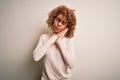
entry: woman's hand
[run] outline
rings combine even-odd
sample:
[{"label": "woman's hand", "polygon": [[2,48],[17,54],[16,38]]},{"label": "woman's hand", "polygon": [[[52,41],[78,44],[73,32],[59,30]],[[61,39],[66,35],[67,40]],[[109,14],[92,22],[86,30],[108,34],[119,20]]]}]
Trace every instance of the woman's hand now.
[{"label": "woman's hand", "polygon": [[56,34],[58,37],[58,38],[62,38],[66,33],[68,30],[68,28],[67,28],[62,31]]}]

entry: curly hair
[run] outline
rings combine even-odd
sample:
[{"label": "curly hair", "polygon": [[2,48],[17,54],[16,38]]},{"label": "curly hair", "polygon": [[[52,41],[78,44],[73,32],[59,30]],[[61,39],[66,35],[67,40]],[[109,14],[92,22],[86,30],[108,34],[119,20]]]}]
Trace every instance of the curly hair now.
[{"label": "curly hair", "polygon": [[66,17],[67,25],[68,30],[66,34],[65,33],[65,37],[69,38],[73,37],[76,24],[76,18],[75,13],[74,15],[75,10],[73,10],[63,5],[61,5],[57,7],[50,12],[49,12],[47,21],[45,22],[49,25],[48,26],[52,31],[53,29],[53,23],[56,17],[60,14],[61,14]]}]

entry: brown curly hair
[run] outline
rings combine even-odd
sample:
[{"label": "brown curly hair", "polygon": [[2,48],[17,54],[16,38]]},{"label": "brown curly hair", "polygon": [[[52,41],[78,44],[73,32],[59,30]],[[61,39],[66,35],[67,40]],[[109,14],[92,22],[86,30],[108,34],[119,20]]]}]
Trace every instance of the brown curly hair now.
[{"label": "brown curly hair", "polygon": [[59,6],[54,9],[48,14],[48,18],[46,22],[47,22],[48,26],[52,31],[53,29],[53,23],[56,17],[60,14],[61,14],[66,17],[67,25],[68,30],[66,34],[65,33],[65,37],[71,38],[72,37],[73,37],[76,24],[76,17],[74,13],[75,10],[73,10],[69,8],[65,7],[67,6],[61,5]]}]

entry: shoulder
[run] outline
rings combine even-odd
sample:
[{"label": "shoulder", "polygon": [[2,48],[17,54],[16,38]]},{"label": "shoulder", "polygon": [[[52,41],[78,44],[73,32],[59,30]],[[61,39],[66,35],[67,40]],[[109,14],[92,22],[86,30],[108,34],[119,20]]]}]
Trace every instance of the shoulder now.
[{"label": "shoulder", "polygon": [[44,41],[48,40],[51,36],[51,33],[45,33],[41,35],[40,38],[42,38],[43,42]]},{"label": "shoulder", "polygon": [[66,41],[69,42],[74,42],[74,38],[73,37],[71,38],[66,38],[65,36]]},{"label": "shoulder", "polygon": [[72,44],[74,44],[74,38],[73,37],[71,38],[64,37],[64,41],[65,40],[67,45],[70,46]]},{"label": "shoulder", "polygon": [[51,34],[49,33],[45,33],[40,36],[41,37],[43,38],[50,37]]}]

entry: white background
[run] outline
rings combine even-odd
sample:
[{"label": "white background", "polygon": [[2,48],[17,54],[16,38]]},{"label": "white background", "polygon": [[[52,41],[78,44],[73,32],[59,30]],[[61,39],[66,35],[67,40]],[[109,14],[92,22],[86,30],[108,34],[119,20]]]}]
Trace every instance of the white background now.
[{"label": "white background", "polygon": [[32,52],[36,46],[38,42],[38,40],[41,34],[48,32],[48,28],[46,22],[48,15],[47,15],[49,11],[62,4],[62,5],[66,5],[68,7],[76,10],[75,12],[77,19],[77,23],[75,35],[75,39],[76,61],[76,65],[72,72],[73,73],[72,78],[74,80],[120,80],[120,26],[120,0],[0,0],[0,80],[40,80],[41,71],[42,67],[41,65],[41,61],[37,63],[33,60],[32,56]]}]

